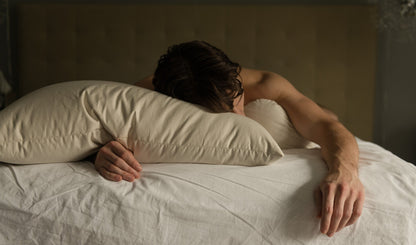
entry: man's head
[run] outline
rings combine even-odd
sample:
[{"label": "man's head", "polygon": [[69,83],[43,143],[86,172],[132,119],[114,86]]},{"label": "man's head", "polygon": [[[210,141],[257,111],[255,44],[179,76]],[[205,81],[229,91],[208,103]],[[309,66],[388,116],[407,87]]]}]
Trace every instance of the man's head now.
[{"label": "man's head", "polygon": [[192,103],[204,106],[214,112],[228,112],[233,110],[233,103],[236,98],[243,94],[242,84],[238,78],[241,68],[239,64],[231,61],[224,52],[204,41],[191,41],[169,47],[167,53],[161,56],[154,74],[153,83],[155,90],[164,94]]}]

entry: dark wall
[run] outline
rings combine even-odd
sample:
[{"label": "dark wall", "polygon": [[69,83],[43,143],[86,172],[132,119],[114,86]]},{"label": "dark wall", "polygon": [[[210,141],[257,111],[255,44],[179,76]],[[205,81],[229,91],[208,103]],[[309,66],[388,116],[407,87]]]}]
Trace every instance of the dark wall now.
[{"label": "dark wall", "polygon": [[[10,56],[9,49],[8,30],[7,25],[8,27],[8,1],[4,0],[0,0],[0,69],[8,81],[12,80],[11,77]],[[1,109],[7,104],[6,100],[6,96],[2,94],[0,94],[0,109]]]},{"label": "dark wall", "polygon": [[6,79],[10,79],[10,69],[9,65],[10,63],[9,58],[8,37],[7,33],[8,29],[7,26],[8,20],[7,22],[8,10],[8,2],[5,0],[0,0],[0,68],[3,72],[6,77]]},{"label": "dark wall", "polygon": [[[0,23],[0,69],[5,70],[15,69],[16,60],[14,59],[16,51],[16,46],[13,40],[14,34],[15,36],[14,28],[16,24],[14,20],[16,5],[20,3],[50,2],[59,3],[112,3],[151,3],[155,4],[160,3],[193,3],[204,4],[202,3],[211,4],[242,4],[246,3],[267,4],[279,3],[282,4],[373,4],[378,0],[0,0],[0,6],[4,6],[8,3],[10,18],[10,27],[11,25],[10,34],[12,40],[10,44],[11,54],[11,63],[6,56],[8,49],[8,45],[5,39],[6,27],[5,23]],[[14,74],[7,72],[8,79],[10,84],[15,87],[19,85],[14,81],[17,80],[16,76],[11,76],[15,74],[15,72],[9,72]],[[4,8],[0,8],[0,13],[3,14],[7,11],[5,6]]]},{"label": "dark wall", "polygon": [[379,50],[376,99],[376,105],[375,142],[381,145],[406,160],[411,162],[416,165],[416,75],[415,71],[416,65],[416,39],[409,39],[403,31],[387,31],[380,33],[379,44]]}]

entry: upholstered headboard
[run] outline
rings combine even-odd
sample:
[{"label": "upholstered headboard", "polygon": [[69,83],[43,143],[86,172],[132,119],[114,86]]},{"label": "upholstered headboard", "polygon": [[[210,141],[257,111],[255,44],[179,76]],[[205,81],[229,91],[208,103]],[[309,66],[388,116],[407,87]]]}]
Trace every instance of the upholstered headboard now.
[{"label": "upholstered headboard", "polygon": [[17,73],[20,96],[35,89],[55,82],[85,79],[96,79],[132,82],[137,81],[153,72],[160,55],[165,52],[169,45],[196,39],[205,40],[222,49],[234,60],[246,67],[273,71],[282,75],[294,84],[298,89],[317,102],[334,111],[350,130],[358,136],[368,140],[372,139],[376,46],[376,31],[372,22],[375,6],[367,5],[355,6],[275,5],[267,4],[251,5],[165,4],[44,4],[25,4],[18,5],[18,45]]}]

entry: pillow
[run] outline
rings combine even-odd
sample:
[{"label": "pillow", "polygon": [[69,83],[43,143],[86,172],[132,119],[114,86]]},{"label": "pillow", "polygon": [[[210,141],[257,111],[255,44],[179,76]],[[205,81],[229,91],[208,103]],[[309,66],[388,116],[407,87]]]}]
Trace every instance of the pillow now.
[{"label": "pillow", "polygon": [[302,137],[296,130],[293,125],[290,121],[284,109],[274,101],[265,99],[258,99],[246,105],[244,109],[246,116],[251,118],[259,123],[272,135],[273,139],[277,142],[281,149],[300,148],[310,148],[319,147],[318,145]]},{"label": "pillow", "polygon": [[56,84],[37,90],[15,102],[0,112],[0,161],[11,163],[42,163],[75,161],[80,160],[95,152],[103,145],[112,140],[117,140],[133,152],[137,160],[142,163],[161,162],[184,162],[218,164],[253,165],[264,165],[280,158],[283,154],[280,148],[267,131],[254,120],[232,113],[210,113],[198,106],[166,96],[156,92],[128,84],[102,81],[76,81]]}]

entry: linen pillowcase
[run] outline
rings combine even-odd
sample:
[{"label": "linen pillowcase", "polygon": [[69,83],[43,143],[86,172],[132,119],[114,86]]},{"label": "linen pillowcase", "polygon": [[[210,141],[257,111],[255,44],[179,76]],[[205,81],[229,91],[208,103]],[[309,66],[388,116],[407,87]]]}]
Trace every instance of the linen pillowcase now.
[{"label": "linen pillowcase", "polygon": [[273,139],[277,142],[281,149],[300,148],[312,148],[319,147],[318,145],[306,139],[299,134],[296,130],[293,125],[290,121],[284,109],[274,101],[265,99],[258,99],[246,105],[244,109],[246,116],[251,118],[259,123],[272,135]]},{"label": "linen pillowcase", "polygon": [[102,81],[76,81],[56,84],[37,90],[23,97],[0,112],[0,161],[11,163],[42,163],[76,161],[84,158],[93,153],[110,140],[117,140],[134,152],[135,158],[141,163],[162,162],[178,162],[247,165],[264,165],[280,158],[283,154],[278,145],[264,128],[253,120],[233,113],[210,113],[198,106],[166,96],[156,92],[128,84]]}]

